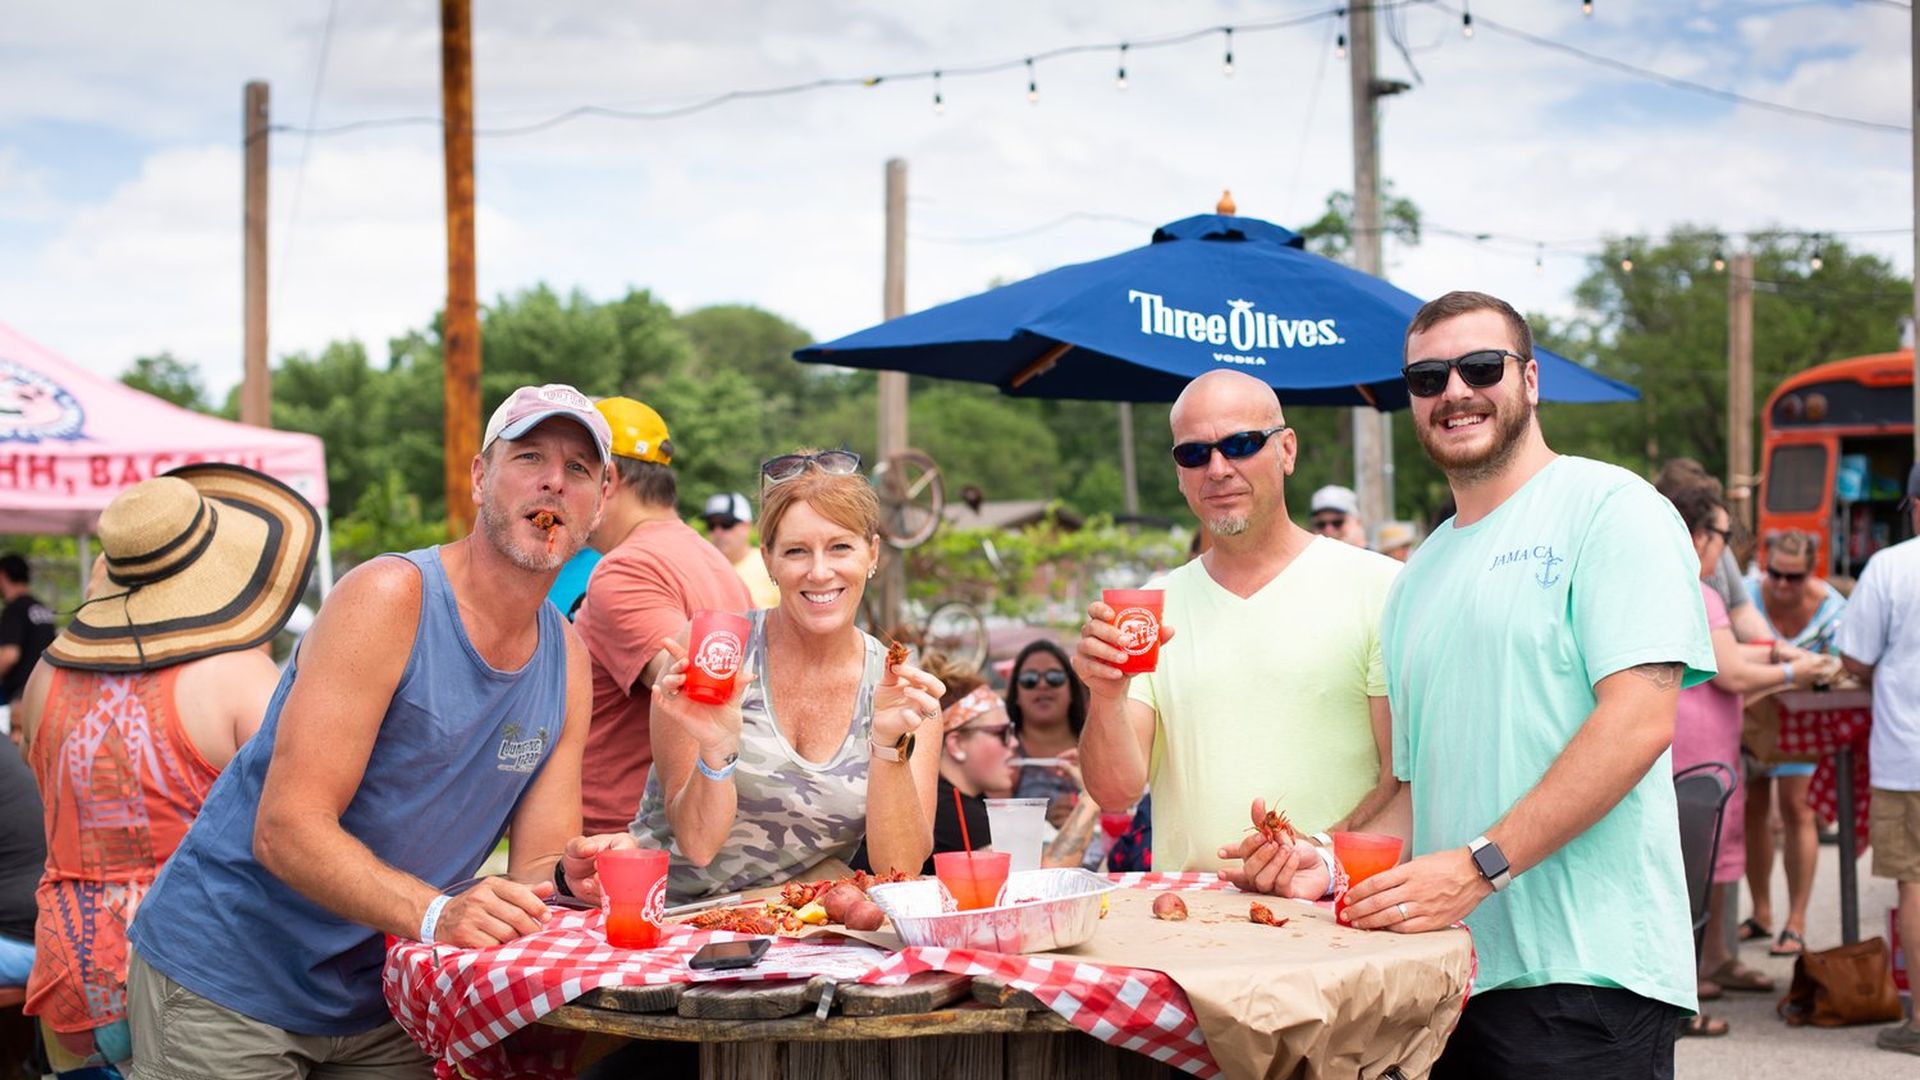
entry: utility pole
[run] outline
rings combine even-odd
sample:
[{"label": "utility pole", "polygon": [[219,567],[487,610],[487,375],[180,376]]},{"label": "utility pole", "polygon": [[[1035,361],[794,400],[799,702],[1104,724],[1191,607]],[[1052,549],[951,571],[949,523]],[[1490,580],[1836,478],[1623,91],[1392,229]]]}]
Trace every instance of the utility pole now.
[{"label": "utility pole", "polygon": [[449,533],[454,539],[467,535],[473,527],[475,510],[470,493],[471,459],[480,444],[480,350],[476,287],[470,14],[468,0],[441,0],[443,121],[446,200],[448,290],[444,317],[443,354],[445,411],[443,448],[446,508]]},{"label": "utility pole", "polygon": [[[907,164],[903,158],[891,158],[885,164],[885,244],[883,298],[883,319],[891,320],[906,314]],[[881,371],[878,377],[878,449],[883,462],[908,448],[908,376],[905,372]],[[885,562],[880,579],[883,617],[887,634],[904,622],[906,590],[905,558],[897,551]]]},{"label": "utility pole", "polygon": [[258,80],[245,83],[243,103],[244,187],[243,232],[243,378],[240,399],[240,418],[243,423],[263,427],[272,427],[270,376],[268,357],[268,208],[269,84]]},{"label": "utility pole", "polygon": [[1755,480],[1753,469],[1753,254],[1739,251],[1728,259],[1728,313],[1727,493],[1733,518],[1749,531],[1754,527],[1753,498]]},{"label": "utility pole", "polygon": [[[1398,92],[1399,86],[1385,87],[1377,81],[1373,0],[1361,0],[1348,9],[1350,46],[1349,63],[1354,171],[1352,232],[1355,267],[1366,274],[1382,276],[1382,237],[1379,206],[1379,175],[1376,100],[1385,93]],[[1390,414],[1362,405],[1351,410],[1355,481],[1362,519],[1376,527],[1393,516],[1391,432]]]}]

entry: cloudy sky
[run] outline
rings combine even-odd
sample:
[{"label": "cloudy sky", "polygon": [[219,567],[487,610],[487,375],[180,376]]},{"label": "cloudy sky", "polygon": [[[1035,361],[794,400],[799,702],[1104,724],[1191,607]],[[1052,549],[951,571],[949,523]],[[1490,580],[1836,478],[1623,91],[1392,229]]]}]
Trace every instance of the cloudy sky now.
[{"label": "cloudy sky", "polygon": [[[1347,67],[1334,53],[1333,0],[968,0],[539,0],[473,0],[478,127],[528,125],[582,104],[656,111],[722,94],[834,78],[1017,61],[1013,71],[942,79],[943,113],[924,78],[752,99],[669,120],[578,119],[536,133],[477,140],[479,284],[484,299],[543,282],[603,298],[645,286],[680,308],[719,302],[758,303],[830,338],[880,317],[883,162],[894,155],[910,162],[909,308],[921,308],[1012,278],[1144,243],[1152,224],[1208,210],[1228,187],[1244,213],[1291,225],[1313,219],[1327,192],[1351,186]],[[1457,286],[1491,289],[1530,309],[1563,313],[1597,236],[1657,235],[1682,222],[1737,232],[1772,226],[1838,232],[1911,227],[1911,136],[1783,114],[1671,88],[1500,31],[1500,27],[1763,101],[1896,127],[1909,123],[1909,11],[1902,0],[1600,0],[1588,19],[1575,0],[1473,0],[1478,33],[1462,37],[1458,1],[1408,3],[1392,17],[1405,52],[1382,37],[1381,75],[1417,84],[1382,109],[1384,175],[1441,229],[1525,239],[1484,243],[1433,232],[1418,249],[1389,249],[1389,277],[1423,296]],[[302,128],[438,114],[438,5],[428,0],[193,0],[183,3],[0,1],[0,320],[103,374],[162,348],[199,363],[217,391],[238,379],[241,344],[241,101],[248,78],[271,82],[273,122]],[[271,140],[272,350],[277,355],[355,336],[384,358],[386,338],[425,323],[445,295],[440,131],[416,124]],[[1038,62],[1039,103],[1028,103],[1022,57],[1057,47],[1128,41],[1128,89],[1116,89],[1114,48]],[[1222,73],[1223,34],[1156,49],[1148,41],[1233,24],[1234,74]],[[1910,269],[1910,233],[1850,237]]]}]

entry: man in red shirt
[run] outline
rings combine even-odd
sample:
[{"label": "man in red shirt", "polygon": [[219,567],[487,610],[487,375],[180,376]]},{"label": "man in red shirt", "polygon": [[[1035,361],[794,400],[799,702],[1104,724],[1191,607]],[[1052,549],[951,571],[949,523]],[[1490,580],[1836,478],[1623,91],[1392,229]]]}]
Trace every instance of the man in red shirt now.
[{"label": "man in red shirt", "polygon": [[660,649],[661,640],[681,632],[697,609],[745,612],[753,606],[747,588],[723,555],[678,516],[672,445],[664,421],[651,407],[630,398],[614,397],[596,403],[612,429],[613,479],[604,514],[588,541],[603,557],[592,573],[574,624],[592,658],[593,709],[582,774],[583,825],[586,835],[624,831],[634,818],[653,758],[650,736],[649,688],[669,659]]}]

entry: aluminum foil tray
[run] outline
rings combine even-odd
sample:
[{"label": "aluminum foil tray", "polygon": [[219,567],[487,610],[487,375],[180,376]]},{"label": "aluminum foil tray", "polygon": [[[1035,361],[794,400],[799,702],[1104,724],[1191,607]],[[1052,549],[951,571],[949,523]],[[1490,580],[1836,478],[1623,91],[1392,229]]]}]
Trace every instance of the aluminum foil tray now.
[{"label": "aluminum foil tray", "polygon": [[1050,868],[1011,873],[995,907],[969,911],[957,911],[951,893],[934,877],[870,887],[868,894],[889,919],[901,940],[907,945],[982,950],[1016,954],[1052,951],[1080,944],[1093,937],[1104,903],[1104,894],[1120,887],[1104,877],[1079,868]]}]

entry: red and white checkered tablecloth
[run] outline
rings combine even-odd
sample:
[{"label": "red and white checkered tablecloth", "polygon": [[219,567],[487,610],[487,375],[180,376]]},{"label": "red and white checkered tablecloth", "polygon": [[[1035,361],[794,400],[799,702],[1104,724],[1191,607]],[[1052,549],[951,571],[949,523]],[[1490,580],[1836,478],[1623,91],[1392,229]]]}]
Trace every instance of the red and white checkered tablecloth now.
[{"label": "red and white checkered tablecloth", "polygon": [[[463,1074],[476,1080],[548,1080],[572,1075],[571,1054],[578,1044],[563,1032],[532,1031],[506,1041],[558,1007],[591,990],[609,987],[657,985],[692,980],[686,961],[704,943],[742,936],[670,927],[660,948],[641,952],[613,949],[604,942],[599,912],[560,912],[544,930],[503,946],[482,951],[391,940],[384,972],[385,996],[399,1024],[435,1059],[437,1074],[445,1080]],[[916,973],[937,970],[994,977],[1033,994],[1084,1032],[1206,1078],[1219,1075],[1185,993],[1163,973],[1004,954],[911,947],[890,955],[859,978],[868,983],[897,983]],[[1123,886],[1152,890],[1224,890],[1232,887],[1212,873],[1133,873],[1113,876]],[[755,978],[795,977],[780,956],[804,944],[781,940],[751,974]]]},{"label": "red and white checkered tablecloth", "polygon": [[1797,755],[1822,754],[1809,787],[1807,800],[1825,821],[1836,822],[1839,814],[1838,775],[1835,751],[1844,745],[1852,749],[1855,833],[1858,851],[1868,848],[1871,793],[1869,750],[1872,720],[1869,706],[1850,705],[1828,708],[1794,707],[1802,696],[1782,694],[1778,742],[1781,752]]}]

